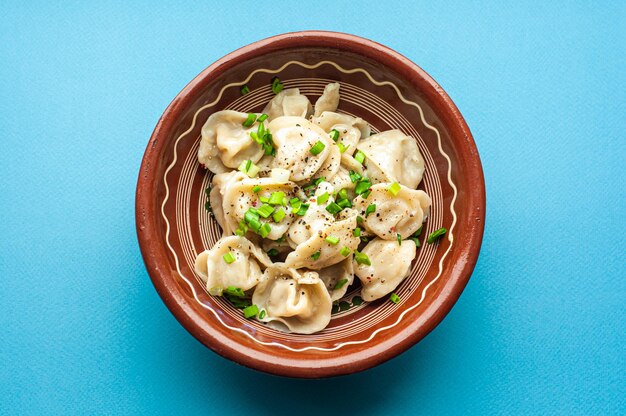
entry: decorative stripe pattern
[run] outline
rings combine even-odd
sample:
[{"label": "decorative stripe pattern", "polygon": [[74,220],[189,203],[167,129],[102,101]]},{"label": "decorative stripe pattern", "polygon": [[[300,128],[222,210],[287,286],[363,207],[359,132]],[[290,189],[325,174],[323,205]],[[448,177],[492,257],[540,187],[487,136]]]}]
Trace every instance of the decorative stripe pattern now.
[{"label": "decorative stripe pattern", "polygon": [[[405,99],[396,85],[388,81],[377,81],[363,68],[345,69],[332,61],[323,61],[310,65],[297,61],[289,61],[277,70],[256,69],[242,82],[228,84],[221,89],[216,99],[197,110],[193,117],[191,126],[178,137],[174,145],[174,156],[163,177],[166,192],[161,208],[161,213],[166,224],[166,243],[175,260],[177,272],[188,285],[196,301],[203,307],[209,310],[221,324],[248,337],[260,344],[288,349],[295,352],[312,350],[327,351],[338,350],[344,346],[368,342],[378,334],[399,324],[406,314],[418,307],[424,300],[428,289],[441,277],[444,261],[452,247],[456,222],[455,203],[458,192],[451,176],[451,160],[443,150],[439,131],[425,120],[423,111],[419,104]],[[425,127],[434,132],[438,141],[438,150],[448,162],[447,180],[454,192],[450,207],[453,220],[447,235],[449,245],[439,262],[437,275],[423,288],[420,299],[401,313],[394,323],[375,329],[364,339],[337,343],[331,348],[311,345],[296,349],[279,341],[287,341],[308,344],[333,341],[358,333],[363,333],[398,311],[398,306],[388,302],[377,307],[374,313],[370,312],[345,324],[332,327],[314,335],[301,335],[278,332],[259,323],[244,319],[241,313],[221,298],[213,298],[222,309],[221,313],[245,327],[253,326],[251,333],[240,327],[228,325],[214,309],[200,300],[193,284],[181,271],[180,260],[170,242],[170,223],[165,213],[165,207],[170,195],[168,174],[178,161],[177,144],[192,131],[201,112],[214,106],[220,100],[226,88],[239,87],[249,82],[254,75],[259,72],[277,74],[290,65],[298,65],[311,70],[322,65],[331,65],[343,73],[361,72],[374,84],[380,86],[387,85],[392,87],[403,102],[416,108]],[[341,98],[343,102],[349,102],[377,116],[386,126],[371,126],[378,131],[390,128],[397,128],[414,137],[425,160],[426,170],[423,181],[426,192],[433,198],[433,206],[424,231],[425,235],[440,227],[443,221],[442,190],[432,157],[421,136],[400,112],[375,95],[364,89],[341,82]],[[196,156],[200,137],[196,137],[194,144],[184,160],[176,191],[176,223],[185,263],[193,266],[197,254],[191,238],[189,213],[194,212],[193,205],[199,218],[202,247],[212,247],[221,231],[215,221],[210,219],[204,207],[204,198],[191,199],[192,184],[197,164]],[[411,291],[420,285],[435,256],[436,245],[424,245],[418,252],[418,257],[409,276],[397,290],[402,303],[406,302]],[[226,108],[247,112],[269,101],[274,95],[269,86],[256,89],[234,101]],[[326,83],[335,81],[315,78],[299,78],[284,81],[285,88],[299,87],[303,94],[310,96],[320,96]],[[333,316],[335,318],[354,313],[363,308],[364,305]],[[256,338],[255,334],[262,334],[278,341],[264,342]],[[211,175],[206,174],[202,184],[203,189],[209,186]],[[198,276],[194,277],[202,288],[202,283]],[[349,298],[355,295],[354,291],[344,297]]]}]

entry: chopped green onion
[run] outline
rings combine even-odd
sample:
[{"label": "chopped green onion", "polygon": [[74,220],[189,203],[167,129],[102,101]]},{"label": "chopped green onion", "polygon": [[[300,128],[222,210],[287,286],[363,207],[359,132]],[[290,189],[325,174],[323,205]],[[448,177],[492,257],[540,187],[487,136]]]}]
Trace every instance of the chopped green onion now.
[{"label": "chopped green onion", "polygon": [[331,236],[326,237],[325,240],[327,242],[331,244],[331,245],[335,245],[339,242],[339,238],[335,236],[329,235]]},{"label": "chopped green onion", "polygon": [[331,203],[327,205],[325,209],[329,212],[334,215],[341,211],[342,209],[339,205],[333,202],[331,202]]},{"label": "chopped green onion", "polygon": [[362,304],[363,303],[363,299],[359,296],[355,296],[351,301],[354,306],[358,306]]},{"label": "chopped green onion", "polygon": [[257,130],[257,136],[260,138],[265,138],[265,134],[266,132],[264,123],[259,123]]},{"label": "chopped green onion", "polygon": [[345,279],[340,279],[336,284],[333,289],[333,290],[337,290],[342,288],[347,282],[348,284],[348,279],[343,278]]},{"label": "chopped green onion", "polygon": [[257,305],[252,305],[243,309],[244,317],[247,319],[249,319],[256,316],[258,314],[259,310]]},{"label": "chopped green onion", "polygon": [[277,223],[281,222],[284,218],[286,214],[283,208],[278,208],[273,214],[273,220]]},{"label": "chopped green onion", "polygon": [[348,310],[350,308],[350,304],[349,303],[345,301],[341,301],[339,304],[339,310],[343,312],[344,311]]},{"label": "chopped green onion", "polygon": [[371,262],[369,258],[366,254],[355,250],[354,255],[355,253],[355,261],[359,264],[364,264],[370,266],[371,264]]},{"label": "chopped green onion", "polygon": [[209,188],[208,186],[205,190],[205,193],[207,197],[210,197],[211,187],[210,185]]},{"label": "chopped green onion", "polygon": [[243,160],[237,169],[251,178],[256,176],[260,170],[260,168],[254,164],[251,160],[245,160],[244,162]]},{"label": "chopped green onion", "polygon": [[234,262],[236,260],[234,254],[233,256],[232,252],[229,252],[224,255],[223,256],[224,261],[228,264],[230,264]]},{"label": "chopped green onion", "polygon": [[283,89],[283,85],[278,77],[274,77],[273,79],[272,77],[272,82],[271,87],[273,92],[276,94],[280,93]]},{"label": "chopped green onion", "polygon": [[268,251],[267,252],[268,256],[273,257],[279,254],[279,251],[275,248],[273,248]]},{"label": "chopped green onion", "polygon": [[355,189],[355,193],[358,195],[362,195],[369,190],[372,185],[372,183],[369,179],[365,178],[363,178],[356,183]]},{"label": "chopped green onion", "polygon": [[271,227],[268,223],[264,223],[260,228],[258,232],[259,234],[262,238],[266,238],[269,234],[271,231]]},{"label": "chopped green onion", "polygon": [[441,228],[433,232],[428,236],[427,241],[430,245],[431,244],[435,242],[441,238],[442,236],[446,234],[447,230],[446,228]]},{"label": "chopped green onion", "polygon": [[414,237],[413,237],[409,239],[413,240],[417,248],[418,246],[418,249],[421,245],[421,244],[418,238]]},{"label": "chopped green onion", "polygon": [[341,249],[340,253],[342,256],[347,257],[351,252],[350,248],[346,246],[345,246]]},{"label": "chopped green onion", "polygon": [[252,191],[255,193],[257,193],[262,190],[261,186],[257,186],[259,185],[255,186],[252,189]]},{"label": "chopped green onion", "polygon": [[400,300],[400,297],[395,293],[391,293],[390,298],[389,298],[391,302],[395,303],[393,304],[398,304]]},{"label": "chopped green onion", "polygon": [[318,251],[312,254],[311,257],[314,260],[318,260],[320,257],[321,253],[322,252],[318,250]]},{"label": "chopped green onion", "polygon": [[423,227],[423,225],[411,236],[414,237],[419,237],[422,231]]},{"label": "chopped green onion", "polygon": [[257,210],[260,216],[264,218],[269,218],[270,214],[271,216],[275,209],[271,206],[267,204],[262,204]]},{"label": "chopped green onion", "polygon": [[276,191],[278,192],[272,192],[269,199],[268,203],[272,205],[282,205],[284,197],[285,197],[284,192],[280,191]]},{"label": "chopped green onion", "polygon": [[212,213],[212,208],[210,202],[211,201],[206,201],[205,203],[205,207],[206,211],[209,211],[207,212]]},{"label": "chopped green onion", "polygon": [[259,196],[259,200],[263,203],[268,203],[269,201],[269,197]]},{"label": "chopped green onion", "polygon": [[266,315],[266,311],[265,310],[261,310],[261,311],[258,317],[260,318],[258,319],[264,319]]},{"label": "chopped green onion", "polygon": [[257,121],[259,122],[261,122],[265,121],[268,117],[268,115],[266,114],[262,114],[258,117]]},{"label": "chopped green onion", "polygon": [[240,288],[233,286],[228,286],[227,288],[223,290],[223,292],[229,295],[235,296],[238,297],[244,297],[246,296],[243,290]]},{"label": "chopped green onion", "polygon": [[213,287],[209,289],[209,294],[212,296],[222,296],[223,290],[221,287]]},{"label": "chopped green onion", "polygon": [[329,134],[332,140],[336,142],[338,141],[339,137],[340,134],[338,130],[334,129],[332,129]]},{"label": "chopped green onion", "polygon": [[337,194],[337,199],[339,200],[346,199],[348,198],[347,191],[346,189],[341,189]]},{"label": "chopped green onion", "polygon": [[253,208],[249,208],[245,213],[244,215],[244,219],[246,223],[249,223],[254,220],[259,220],[259,214],[257,210]]},{"label": "chopped green onion", "polygon": [[321,195],[317,197],[317,204],[322,204],[326,202],[329,198],[329,196],[328,192],[326,192]]},{"label": "chopped green onion", "polygon": [[275,240],[275,242],[280,243],[282,243],[286,241],[286,236],[284,235],[279,238],[280,239]]},{"label": "chopped green onion", "polygon": [[342,208],[347,208],[352,207],[352,203],[347,199],[341,199],[337,204]]},{"label": "chopped green onion", "polygon": [[362,224],[364,221],[363,217],[362,217],[358,215],[356,221],[357,219],[357,224]]},{"label": "chopped green onion", "polygon": [[314,155],[317,155],[321,153],[325,148],[325,144],[322,142],[321,141],[317,141],[310,149],[310,153]]},{"label": "chopped green onion", "polygon": [[256,114],[252,113],[248,113],[247,118],[242,124],[242,126],[247,127],[249,127],[253,125],[257,118]]},{"label": "chopped green onion", "polygon": [[393,195],[396,196],[399,192],[401,190],[401,186],[396,182],[393,183],[393,184],[388,187],[388,191]]},{"label": "chopped green onion", "polygon": [[402,243],[402,238],[401,234],[397,233],[396,238],[399,245],[403,244]]},{"label": "chopped green onion", "polygon": [[347,148],[343,143],[339,142],[336,143],[339,148],[340,152],[340,153],[344,153],[347,149]]},{"label": "chopped green onion", "polygon": [[243,236],[247,233],[248,229],[248,227],[244,220],[243,220],[239,222],[239,225],[235,233],[235,234],[239,236]]},{"label": "chopped green onion", "polygon": [[366,207],[365,215],[366,217],[375,212],[376,208],[376,204],[371,204]]},{"label": "chopped green onion", "polygon": [[349,171],[349,176],[351,180],[352,183],[356,183],[358,181],[362,179],[362,175],[352,170]]},{"label": "chopped green onion", "polygon": [[314,186],[319,186],[319,184],[327,180],[326,179],[325,177],[319,177],[321,178],[317,178],[312,182]]},{"label": "chopped green onion", "polygon": [[353,236],[356,237],[360,237],[361,235],[361,229],[358,227],[356,227],[353,231]]},{"label": "chopped green onion", "polygon": [[296,214],[300,216],[304,216],[306,213],[309,207],[309,205],[310,204],[302,203],[299,209],[296,213]]},{"label": "chopped green onion", "polygon": [[249,93],[250,93],[250,89],[249,89],[248,85],[243,85],[240,90],[241,95],[245,95]]},{"label": "chopped green onion", "polygon": [[298,212],[302,204],[302,202],[300,199],[296,198],[291,198],[289,202],[291,207],[292,207],[292,212]]},{"label": "chopped green onion", "polygon": [[355,160],[361,164],[363,164],[365,160],[365,154],[359,150],[355,153],[354,158]]},{"label": "chopped green onion", "polygon": [[257,219],[254,219],[248,222],[249,228],[256,232],[259,232],[263,224]]},{"label": "chopped green onion", "polygon": [[249,306],[250,306],[250,302],[248,298],[241,298],[234,296],[233,296],[226,294],[225,296],[233,305],[234,306],[239,309],[244,309]]},{"label": "chopped green onion", "polygon": [[371,189],[366,190],[368,191],[362,193],[361,196],[363,199],[367,199],[369,196],[371,192]]}]

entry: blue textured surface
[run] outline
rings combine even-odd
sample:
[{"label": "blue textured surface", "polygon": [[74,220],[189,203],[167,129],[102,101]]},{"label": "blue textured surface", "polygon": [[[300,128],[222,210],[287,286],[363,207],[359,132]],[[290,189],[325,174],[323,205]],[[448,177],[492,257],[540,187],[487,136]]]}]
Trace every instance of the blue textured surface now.
[{"label": "blue textured surface", "polygon": [[[0,20],[0,397],[0,414],[134,414],[138,413],[239,414],[379,414],[412,410],[427,414],[626,414],[626,3],[553,5],[543,2],[510,5],[370,2],[355,6],[325,0],[299,8],[286,2],[270,7],[258,3],[152,5],[148,0],[130,5],[121,2],[3,5]],[[440,82],[460,108],[474,134],[483,162],[489,200],[483,249],[472,280],[454,310],[430,336],[402,356],[362,374],[328,380],[289,380],[262,374],[232,364],[203,347],[174,320],[155,292],[143,266],[134,230],[134,194],[137,173],[145,145],[162,111],[183,86],[212,61],[241,46],[276,33],[313,28],[346,31],[376,40],[408,56]]]}]

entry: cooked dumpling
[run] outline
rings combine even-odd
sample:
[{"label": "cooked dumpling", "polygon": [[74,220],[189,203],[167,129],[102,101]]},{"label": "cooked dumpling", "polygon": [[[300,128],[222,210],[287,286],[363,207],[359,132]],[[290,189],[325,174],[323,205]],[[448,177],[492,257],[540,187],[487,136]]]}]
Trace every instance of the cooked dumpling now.
[{"label": "cooked dumpling", "polygon": [[341,154],[339,148],[335,145],[331,145],[330,150],[328,156],[320,168],[316,173],[315,176],[319,178],[324,178],[327,180],[331,180],[335,176],[338,171],[340,167],[341,159]]},{"label": "cooked dumpling", "polygon": [[387,182],[397,182],[415,190],[422,179],[425,167],[423,159],[416,142],[412,137],[407,136],[399,130],[390,130],[373,135],[366,139],[359,142],[357,148],[366,155],[365,166],[367,175],[374,183]]},{"label": "cooked dumpling", "polygon": [[294,88],[280,91],[267,105],[262,112],[268,115],[268,120],[271,121],[282,116],[296,116],[306,118],[312,113],[312,106],[307,97],[301,94],[298,88]]},{"label": "cooked dumpling", "polygon": [[[389,190],[390,183],[380,183],[372,186],[370,195],[366,198],[359,196],[354,200],[354,207],[359,211],[359,215],[363,218],[363,226],[369,231],[386,240],[395,240],[399,233],[403,239],[408,238],[419,229],[429,212],[431,204],[431,199],[426,193],[420,190],[414,190],[402,185],[399,192],[394,196]],[[375,204],[375,211],[366,216],[366,209],[371,204]]]},{"label": "cooked dumpling", "polygon": [[[232,286],[246,291],[252,288],[260,282],[262,275],[262,269],[273,264],[267,254],[258,248],[254,244],[244,237],[234,236],[224,236],[212,248],[201,253],[197,257],[195,263],[195,271],[206,283],[206,287],[212,295],[219,295],[223,289]],[[230,252],[235,260],[229,264],[223,257]]]},{"label": "cooked dumpling", "polygon": [[[281,183],[283,182],[269,177],[267,178],[250,178],[231,183],[223,196],[223,204],[225,228],[232,232],[238,228],[239,222],[243,220],[246,212],[251,207],[260,207],[262,203],[260,197],[269,198],[273,192],[283,192],[287,201],[293,196],[295,184],[292,182]],[[276,240],[282,237],[288,229],[293,219],[293,215],[288,203],[286,206],[280,206],[286,214],[282,220],[278,223],[273,222],[271,215],[268,219],[260,218],[261,223],[269,223],[271,230],[266,238]],[[257,192],[253,192],[256,185],[262,189]]]},{"label": "cooked dumpling", "polygon": [[328,132],[340,125],[355,127],[359,132],[358,139],[363,139],[371,135],[371,129],[368,123],[361,118],[355,117],[345,114],[338,113],[333,111],[325,111],[320,114],[312,118],[312,122],[320,126],[324,130]]},{"label": "cooked dumpling", "polygon": [[337,300],[344,296],[349,286],[353,283],[354,277],[354,272],[352,256],[349,256],[344,260],[334,265],[321,269],[318,271],[320,279],[323,281],[333,301]]},{"label": "cooked dumpling", "polygon": [[[276,155],[270,164],[270,168],[282,168],[290,171],[290,180],[297,182],[307,181],[312,178],[324,165],[331,152],[332,139],[321,129],[310,122],[300,117],[285,116],[274,119],[267,128],[272,132],[274,144],[276,148]],[[322,148],[317,154],[312,154],[311,149],[319,142]]]},{"label": "cooked dumpling", "polygon": [[333,112],[336,111],[338,106],[340,97],[339,93],[340,83],[330,83],[325,86],[323,93],[316,102],[314,107],[315,111],[314,115],[317,116],[321,115],[325,111],[329,111]]},{"label": "cooked dumpling", "polygon": [[287,267],[283,264],[277,263],[266,269],[262,280],[255,289],[252,298],[252,303],[258,306],[260,311],[266,312],[263,318],[257,318],[280,330],[304,334],[310,334],[324,329],[330,321],[332,302],[328,293],[317,273],[308,271],[301,274],[295,269]]},{"label": "cooked dumpling", "polygon": [[257,129],[257,126],[248,128],[241,124],[247,120],[247,113],[228,110],[212,113],[200,131],[202,136],[198,152],[198,161],[215,174],[224,173],[237,168],[245,159],[256,163],[263,155],[263,148],[250,138],[250,132]]},{"label": "cooked dumpling", "polygon": [[362,252],[370,258],[371,265],[361,264],[354,262],[354,272],[360,280],[363,286],[361,293],[362,298],[367,301],[372,301],[380,298],[392,292],[409,274],[411,263],[416,254],[416,244],[411,240],[403,240],[400,246],[397,241],[391,241],[375,238],[366,245]]},{"label": "cooked dumpling", "polygon": [[[328,200],[323,203],[311,202],[304,216],[300,217],[293,222],[288,231],[288,236],[289,240],[295,247],[310,239],[311,235],[333,223],[335,219],[333,215],[325,209],[329,203],[335,201],[330,195]],[[332,196],[333,188],[331,184],[327,182],[321,182],[318,186],[315,192],[314,199],[317,199],[321,195],[327,193]]]},{"label": "cooked dumpling", "polygon": [[247,178],[247,176],[239,171],[232,171],[230,172],[218,174],[213,177],[209,199],[213,214],[218,223],[226,235],[232,234],[235,231],[230,229],[224,218],[223,199],[224,193],[228,190],[230,185],[235,182],[240,181]]},{"label": "cooked dumpling", "polygon": [[[305,267],[311,269],[318,270],[330,266],[339,262],[346,258],[349,254],[344,255],[341,252],[344,247],[350,250],[349,253],[353,252],[358,246],[360,239],[353,235],[353,231],[356,226],[356,215],[355,215],[340,221],[337,221],[313,233],[309,239],[296,246],[296,249],[287,256],[285,263],[287,266],[297,268]],[[336,243],[331,243],[336,239]]]}]

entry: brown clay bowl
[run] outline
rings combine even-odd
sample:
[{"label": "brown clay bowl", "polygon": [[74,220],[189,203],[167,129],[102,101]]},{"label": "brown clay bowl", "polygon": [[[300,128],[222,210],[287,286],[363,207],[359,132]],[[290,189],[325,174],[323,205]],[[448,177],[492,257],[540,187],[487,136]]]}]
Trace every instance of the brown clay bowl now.
[{"label": "brown clay bowl", "polygon": [[[136,197],[136,225],[143,258],[152,281],[163,301],[183,326],[202,343],[224,357],[254,369],[285,376],[316,378],[357,372],[377,365],[401,353],[427,335],[448,313],[467,284],[479,254],[484,225],[485,207],[484,180],[479,156],[469,129],[457,108],[440,86],[418,66],[393,50],[372,41],[342,33],[311,31],[285,34],[262,40],[234,51],[206,68],[176,96],[159,121],[147,146],[139,175]],[[210,174],[199,165],[196,158],[201,126],[212,112],[224,109],[259,112],[273,95],[269,83],[277,75],[287,88],[297,87],[314,102],[329,81],[341,82],[340,110],[366,119],[376,131],[398,128],[415,138],[426,162],[426,174],[420,187],[432,197],[433,203],[430,219],[425,223],[422,239],[441,226],[450,230],[438,244],[422,243],[410,275],[395,291],[402,298],[398,305],[385,299],[370,303],[357,304],[358,287],[348,291],[327,329],[314,335],[286,334],[247,319],[223,299],[209,296],[194,271],[194,260],[197,253],[212,246],[221,236],[221,229],[205,210],[205,189],[210,182]],[[249,85],[251,93],[241,96],[240,86]]]}]

